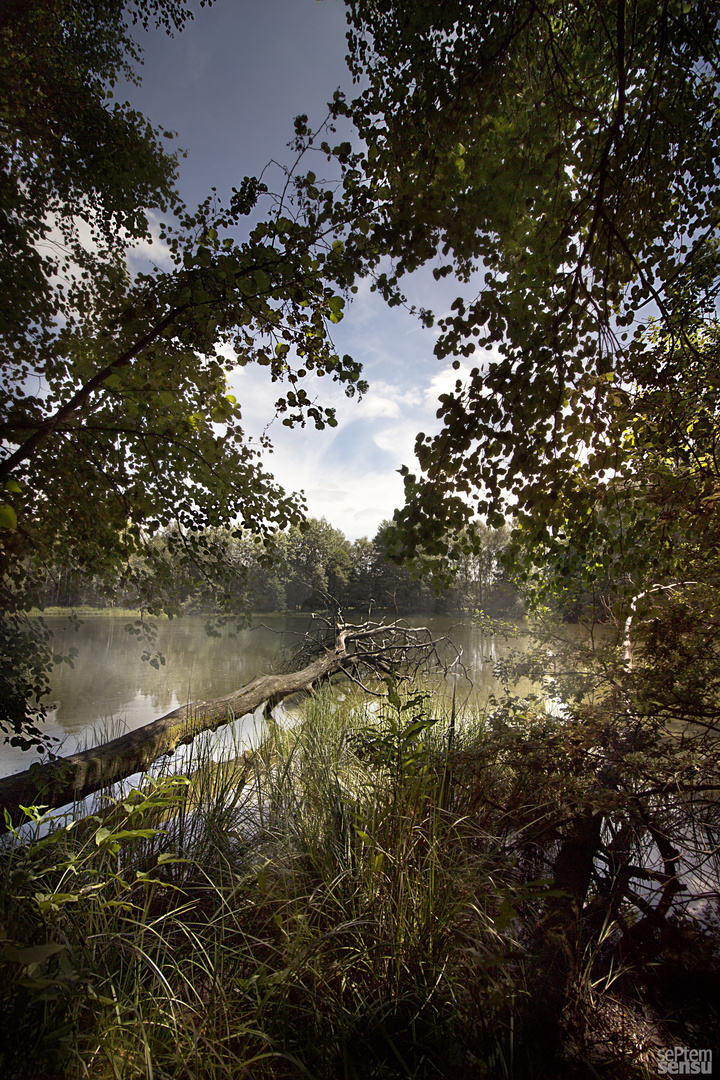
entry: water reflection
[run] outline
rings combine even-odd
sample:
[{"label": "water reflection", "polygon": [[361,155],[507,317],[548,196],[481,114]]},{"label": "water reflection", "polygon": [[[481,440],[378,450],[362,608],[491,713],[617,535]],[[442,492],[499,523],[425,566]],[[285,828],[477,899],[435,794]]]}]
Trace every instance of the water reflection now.
[{"label": "water reflection", "polygon": [[[187,702],[229,694],[259,674],[273,670],[283,649],[292,648],[293,634],[303,633],[311,625],[308,616],[263,616],[262,625],[240,631],[235,638],[226,633],[218,639],[207,635],[203,617],[158,621],[158,647],[167,662],[157,670],[141,659],[142,645],[124,629],[130,620],[126,616],[86,617],[76,631],[61,617],[48,617],[46,621],[55,634],[55,650],[61,654],[74,647],[80,651],[73,668],[61,664],[53,671],[50,701],[54,705],[46,727],[48,734],[60,738],[64,754],[105,741],[127,730],[135,729]],[[485,637],[478,626],[459,624],[450,619],[420,617],[409,622],[430,627],[435,637],[450,633],[454,643],[462,650],[462,661],[482,698],[498,688],[492,674],[492,663],[507,652],[508,643],[502,639]],[[0,744],[0,775],[26,769],[36,756]]]}]

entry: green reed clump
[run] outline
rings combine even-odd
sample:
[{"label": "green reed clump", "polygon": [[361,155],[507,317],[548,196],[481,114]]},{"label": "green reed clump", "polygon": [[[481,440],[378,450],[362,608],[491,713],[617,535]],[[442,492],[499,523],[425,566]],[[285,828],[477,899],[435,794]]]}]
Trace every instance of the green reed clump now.
[{"label": "green reed clump", "polygon": [[119,1078],[514,1076],[514,1007],[524,994],[523,950],[514,933],[523,896],[506,825],[474,812],[479,788],[501,784],[503,765],[482,760],[483,720],[460,718],[424,693],[401,694],[391,682],[377,708],[352,694],[343,700],[329,690],[310,699],[301,722],[288,729],[273,723],[267,742],[253,757],[213,762],[210,743],[188,764],[187,775],[146,777],[139,791],[107,799],[94,815],[47,832],[40,812],[30,813],[31,837],[16,833],[0,856],[0,971],[5,991],[0,1003],[0,1076]]}]

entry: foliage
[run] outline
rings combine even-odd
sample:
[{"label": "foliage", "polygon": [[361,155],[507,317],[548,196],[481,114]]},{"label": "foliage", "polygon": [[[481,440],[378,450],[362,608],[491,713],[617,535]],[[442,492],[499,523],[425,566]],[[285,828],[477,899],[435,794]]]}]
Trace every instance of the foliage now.
[{"label": "foliage", "polygon": [[[527,591],[537,602],[559,602],[566,611],[574,609],[576,615],[589,605],[596,618],[606,618],[611,608],[640,616],[636,601],[650,595],[656,603],[663,588],[671,592],[689,582],[704,582],[703,606],[715,608],[718,579],[717,455],[718,397],[716,365],[718,333],[716,325],[695,334],[690,345],[669,342],[658,335],[647,353],[645,368],[635,383],[616,388],[615,403],[618,443],[617,467],[594,481],[595,507],[586,515],[574,515],[568,506],[557,507],[554,530],[548,531],[542,544],[531,547],[520,532],[505,554],[522,570]],[[589,460],[576,468],[578,487],[591,487],[594,463]]]},{"label": "foliage", "polygon": [[[470,357],[479,345],[491,348],[488,358],[439,402],[443,431],[416,441],[421,478],[406,473],[407,503],[390,538],[396,557],[415,555],[443,575],[474,545],[462,528],[478,510],[494,525],[510,507],[515,527],[504,559],[521,578],[530,606],[558,608],[587,627],[589,640],[569,647],[558,634],[507,668],[508,686],[522,672],[542,686],[541,700],[525,703],[510,692],[494,712],[505,762],[515,761],[501,804],[529,818],[524,827],[527,846],[561,894],[545,915],[540,968],[561,941],[555,980],[538,993],[537,1026],[558,1038],[557,1016],[567,1016],[584,954],[643,960],[641,980],[661,1011],[680,1019],[706,977],[710,961],[682,894],[688,880],[716,890],[715,841],[719,689],[717,684],[718,562],[717,226],[718,6],[711,3],[525,4],[350,3],[351,58],[369,86],[349,108],[366,139],[368,182],[385,186],[384,236],[397,270],[378,284],[392,297],[403,273],[434,260],[438,280],[455,272],[469,289],[441,320],[436,354]],[[546,775],[544,798],[531,781],[531,769]],[[590,1049],[578,1010],[576,1038]],[[554,703],[552,716],[541,705],[542,697]]]},{"label": "foliage", "polygon": [[[718,4],[591,3],[423,4],[349,2],[351,63],[369,85],[348,108],[368,143],[366,174],[384,201],[381,232],[396,265],[377,285],[395,301],[403,274],[430,263],[438,280],[455,273],[467,288],[440,320],[437,356],[469,357],[485,345],[487,356],[440,401],[441,432],[417,439],[418,476],[406,471],[406,502],[388,539],[395,558],[412,557],[445,579],[475,545],[464,526],[478,511],[494,526],[510,511],[515,526],[502,559],[520,580],[531,610],[557,609],[584,625],[590,638],[570,648],[558,633],[506,669],[509,693],[494,711],[492,749],[507,766],[502,790],[486,788],[484,800],[504,807],[525,837],[524,856],[558,891],[535,928],[537,975],[530,1026],[545,1037],[543,1061],[566,1057],[571,1042],[598,1072],[618,1067],[599,1054],[596,977],[606,988],[628,961],[636,971],[615,981],[621,1014],[631,993],[652,1001],[659,1015],[685,1025],[694,1009],[712,1041],[718,1018],[705,1005],[714,966],[716,910],[702,910],[702,893],[716,894],[719,576],[718,520],[717,243]],[[509,689],[519,673],[542,687],[538,701],[521,701]],[[596,971],[578,1000],[589,956]]]},{"label": "foliage", "polygon": [[592,954],[597,976],[615,980],[615,994],[646,997],[668,1025],[677,1024],[677,1042],[692,1038],[689,1028],[697,1021],[711,1042],[720,1019],[707,996],[717,961],[717,879],[718,703],[716,629],[702,601],[703,588],[663,591],[644,599],[650,609],[637,630],[624,620],[615,625],[586,627],[569,636],[550,621],[540,631],[538,643],[505,671],[510,682],[523,672],[539,684],[535,723],[527,727],[528,715],[509,694],[500,713],[516,714],[514,739],[525,744],[526,767],[546,770],[548,800],[534,809],[526,838],[553,873],[553,886],[561,891],[543,926],[547,940],[554,934],[566,953],[557,970],[564,973],[537,1010],[540,1023],[548,1024],[563,1011],[573,1038],[588,1048],[592,1042],[592,992],[584,1008],[571,1000],[586,957]]},{"label": "foliage", "polygon": [[[20,1077],[133,1076],[317,1076],[534,1078],[602,1074],[637,1080],[653,1071],[657,1047],[716,1043],[717,911],[701,902],[705,878],[717,873],[717,742],[704,739],[680,775],[667,735],[648,722],[626,733],[623,747],[609,718],[624,707],[616,682],[623,672],[611,638],[580,641],[587,657],[597,648],[606,662],[606,681],[578,672],[578,651],[556,636],[553,684],[546,686],[566,707],[549,714],[538,699],[502,695],[485,714],[458,714],[418,687],[403,693],[391,684],[379,705],[322,691],[295,726],[273,725],[250,777],[237,747],[222,759],[210,743],[188,764],[189,782],[168,777],[111,800],[91,817],[31,838],[18,835],[0,856],[3,994],[2,1067]],[[575,825],[590,815],[594,872],[585,874],[588,852]],[[526,670],[549,667],[546,652],[523,658]]]},{"label": "foliage", "polygon": [[324,519],[310,519],[300,527],[291,527],[286,538],[286,581],[285,590],[288,608],[300,608],[305,601],[315,605],[332,602],[331,597],[339,602],[346,589],[352,563],[351,546],[340,530],[334,528]]},{"label": "foliage", "polygon": [[[485,346],[491,353],[440,400],[441,433],[418,436],[416,450],[422,475],[405,474],[407,506],[399,515],[394,547],[399,558],[420,549],[443,559],[449,547],[461,554],[464,543],[451,541],[475,512],[497,526],[509,507],[529,547],[550,542],[568,519],[583,521],[603,513],[605,483],[635,455],[625,435],[645,417],[644,444],[651,452],[655,421],[644,412],[658,386],[657,348],[684,360],[662,370],[669,394],[679,392],[702,354],[703,323],[714,312],[718,286],[717,238],[718,4],[627,0],[615,5],[550,2],[452,3],[348,0],[351,70],[368,85],[347,108],[368,145],[364,169],[382,207],[381,242],[396,262],[377,284],[394,301],[402,275],[429,264],[438,280],[455,273],[469,288],[440,319],[436,355],[469,357]],[[637,415],[626,409],[634,397],[642,407]]]},{"label": "foliage", "polygon": [[[481,863],[460,812],[433,811],[431,797],[443,775],[434,768],[398,790],[390,773],[355,755],[350,745],[368,719],[354,700],[339,709],[321,694],[298,730],[275,729],[249,791],[238,791],[236,763],[199,756],[184,787],[172,778],[109,803],[102,814],[28,842],[19,837],[2,858],[2,917],[5,934],[3,1020],[3,1068],[26,1068],[35,1076],[115,1075],[220,1076],[251,1069],[256,1076],[335,1075],[338,1067],[353,1075],[382,1075],[427,1074],[457,1040],[505,1041],[501,1017],[505,974],[492,960],[490,941],[503,953],[507,941],[493,931],[491,913],[496,902],[484,879],[467,873]],[[455,1000],[475,963],[474,947],[488,954],[489,986],[458,1009]],[[44,1034],[29,1056],[24,1032],[41,1023]],[[428,762],[442,739],[424,746]],[[498,1024],[479,1012],[485,1000]],[[458,916],[464,932],[455,940]]]},{"label": "foliage", "polygon": [[436,718],[428,718],[425,714],[430,694],[421,692],[402,700],[395,678],[391,676],[385,679],[387,694],[379,725],[369,724],[355,743],[359,756],[368,756],[375,765],[389,769],[394,783],[400,793],[407,782],[423,776],[429,765],[428,745],[423,740],[428,729],[438,722]]},{"label": "foliage", "polygon": [[93,307],[114,276],[124,275],[127,244],[150,237],[147,211],[168,209],[178,200],[173,187],[176,161],[162,146],[173,135],[155,129],[127,104],[112,101],[112,91],[121,76],[136,81],[135,66],[142,54],[132,35],[131,24],[164,26],[169,34],[193,16],[179,0],[112,0],[90,5],[72,0],[8,0],[0,14],[2,134],[0,142],[2,196],[2,254],[0,258],[0,327],[8,373],[23,381],[36,369],[57,321],[86,306]]},{"label": "foliage", "polygon": [[[517,590],[506,581],[500,558],[509,540],[509,529],[492,530],[477,526],[482,545],[478,555],[466,557],[458,566],[452,587],[436,592],[408,568],[393,563],[387,558],[386,523],[382,523],[373,541],[363,538],[352,543],[323,519],[308,518],[300,525],[274,535],[270,541],[248,531],[220,528],[203,530],[202,539],[197,536],[192,560],[173,529],[157,532],[144,549],[152,554],[153,581],[163,581],[182,612],[199,612],[220,618],[230,612],[268,612],[300,609],[387,612],[405,615],[429,613],[474,615],[482,609],[493,615],[518,613],[521,609]],[[66,559],[50,569],[39,598],[43,606],[73,609],[86,605],[101,609],[108,601],[106,582],[97,575],[89,579],[80,568],[72,569]],[[117,580],[111,602],[137,610],[143,599],[134,576]],[[138,578],[145,554],[132,556],[129,562]]]},{"label": "foliage", "polygon": [[[178,859],[163,848],[161,822],[181,806],[186,779],[171,776],[159,782],[149,777],[143,791],[132,790],[112,802],[102,815],[94,814],[60,827],[38,808],[26,809],[28,830],[13,830],[11,843],[3,852],[2,920],[0,962],[12,990],[5,1000],[0,1066],[6,1071],[28,1054],[16,1033],[27,1023],[33,1024],[37,1033],[30,1068],[48,1067],[67,1050],[69,1030],[64,1018],[68,1010],[80,1014],[113,1004],[112,989],[104,994],[96,982],[103,960],[102,930],[112,920],[138,924],[147,918],[154,892],[174,890],[166,875]],[[86,934],[85,942],[75,935]]]},{"label": "foliage", "polygon": [[[240,402],[229,392],[228,377],[248,362],[264,366],[272,383],[284,383],[275,406],[285,425],[336,426],[335,413],[312,398],[303,380],[326,375],[342,384],[348,396],[364,392],[359,364],[335,351],[330,331],[340,320],[358,260],[358,242],[348,256],[341,239],[356,213],[346,189],[341,200],[298,166],[314,137],[302,116],[296,123],[296,164],[281,173],[278,194],[254,178],[244,178],[224,208],[211,196],[192,214],[180,205],[173,187],[175,163],[162,149],[160,135],[128,107],[112,103],[112,90],[140,56],[127,20],[153,20],[177,30],[191,14],[176,0],[36,3],[6,4],[0,23],[4,46],[2,63],[4,226],[3,299],[8,302],[1,324],[0,479],[4,492],[0,528],[4,650],[0,664],[15,687],[0,707],[0,726],[22,746],[36,742],[23,700],[37,707],[43,683],[33,676],[38,634],[23,631],[25,614],[40,597],[43,580],[53,566],[94,579],[109,593],[134,590],[148,610],[173,614],[180,608],[167,555],[225,602],[231,573],[210,530],[241,527],[265,537],[302,519],[303,502],[284,493],[259,463],[261,448],[244,435]],[[127,264],[135,242],[152,240],[147,210],[174,211],[176,224],[160,224],[161,266],[131,276]],[[345,161],[347,151],[326,147]],[[164,545],[151,541],[162,530]]]}]

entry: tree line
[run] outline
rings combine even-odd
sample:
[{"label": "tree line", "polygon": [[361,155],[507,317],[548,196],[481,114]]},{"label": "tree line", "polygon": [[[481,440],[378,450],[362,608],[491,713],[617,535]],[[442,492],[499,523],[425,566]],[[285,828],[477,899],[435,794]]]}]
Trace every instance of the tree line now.
[{"label": "tree line", "polygon": [[479,553],[466,556],[459,565],[452,585],[433,590],[427,579],[412,575],[408,567],[391,562],[387,556],[389,522],[382,523],[373,539],[361,538],[352,542],[324,519],[312,518],[275,536],[269,548],[257,534],[228,529],[209,530],[204,537],[205,550],[215,569],[224,568],[220,583],[216,572],[212,585],[200,571],[196,558],[189,558],[177,529],[152,538],[143,554],[134,555],[114,583],[85,574],[82,565],[67,559],[50,568],[37,598],[41,607],[143,607],[148,601],[140,586],[152,562],[153,574],[164,581],[164,608],[172,613],[270,612],[327,609],[371,613],[475,615],[479,610],[495,616],[518,615],[523,611],[517,588],[508,580],[501,559],[508,542],[509,528],[490,529],[479,524],[472,526],[480,538]]}]

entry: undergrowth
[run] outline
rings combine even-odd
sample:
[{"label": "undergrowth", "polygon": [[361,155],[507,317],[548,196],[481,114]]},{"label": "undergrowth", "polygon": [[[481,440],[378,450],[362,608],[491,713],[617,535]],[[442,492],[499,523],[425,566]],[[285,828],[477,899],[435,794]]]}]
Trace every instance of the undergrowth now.
[{"label": "undergrowth", "polygon": [[[97,1080],[216,1078],[552,1077],[560,1074],[534,1051],[533,1000],[542,991],[537,966],[546,955],[536,933],[553,892],[540,847],[528,841],[546,812],[539,794],[548,779],[528,755],[551,720],[527,715],[523,749],[480,714],[461,717],[420,691],[403,697],[392,683],[375,711],[363,699],[322,692],[308,702],[303,722],[290,729],[275,726],[250,767],[242,756],[214,762],[211,741],[198,752],[184,776],[148,775],[139,790],[105,795],[93,815],[63,824],[28,810],[29,825],[13,834],[0,857],[0,1040],[0,1076],[11,1078],[91,1078]],[[583,1071],[588,1046],[576,1033],[599,1002],[615,1002],[616,980],[603,949],[613,930],[605,926],[595,949],[584,946],[567,1027],[576,1058],[565,1075],[647,1076],[643,1058],[615,1049],[615,1071]]]}]

